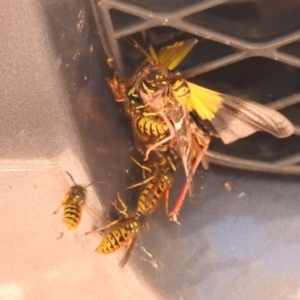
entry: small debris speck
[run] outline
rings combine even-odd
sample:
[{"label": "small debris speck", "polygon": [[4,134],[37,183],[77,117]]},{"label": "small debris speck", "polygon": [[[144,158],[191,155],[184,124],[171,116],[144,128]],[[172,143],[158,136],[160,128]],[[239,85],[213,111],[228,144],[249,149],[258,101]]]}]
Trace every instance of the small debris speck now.
[{"label": "small debris speck", "polygon": [[224,185],[223,184],[225,190],[230,191],[232,190],[232,184],[229,182],[225,182]]},{"label": "small debris speck", "polygon": [[58,240],[62,238],[64,234],[63,232],[59,232],[59,235],[55,238]]}]

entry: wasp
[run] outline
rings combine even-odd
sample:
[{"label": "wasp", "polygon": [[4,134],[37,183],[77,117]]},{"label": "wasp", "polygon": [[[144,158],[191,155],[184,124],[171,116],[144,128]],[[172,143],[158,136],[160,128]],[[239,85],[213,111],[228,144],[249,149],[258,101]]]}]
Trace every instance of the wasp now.
[{"label": "wasp", "polygon": [[119,263],[119,267],[123,268],[127,262],[129,258],[136,240],[137,236],[145,224],[144,215],[137,212],[134,217],[128,218],[117,223],[111,226],[111,230],[106,233],[103,238],[100,244],[96,249],[97,253],[109,254],[115,251],[124,246],[128,248],[123,257]]},{"label": "wasp", "polygon": [[[177,156],[175,152],[168,151],[168,154],[160,155],[162,154],[157,153],[158,159],[151,163],[150,168],[142,166],[137,162],[141,167],[150,170],[152,176],[147,182],[138,199],[134,214],[130,216],[127,212],[128,208],[118,194],[117,202],[113,205],[122,217],[120,220],[116,220],[105,226],[97,229],[91,232],[99,231],[105,233],[100,244],[95,250],[99,253],[108,254],[116,251],[124,246],[128,248],[119,264],[120,267],[124,267],[129,258],[138,235],[141,231],[146,223],[145,220],[146,216],[154,212],[163,198],[167,201],[170,187],[171,188],[173,180],[173,175],[176,169]],[[133,186],[144,184],[146,182],[142,182]],[[117,203],[120,203],[122,207],[120,209]]]},{"label": "wasp", "polygon": [[[145,224],[145,216],[143,213],[137,212],[130,216],[127,212],[128,208],[118,194],[117,201],[113,203],[115,208],[121,217],[119,220],[112,221],[112,222],[105,226],[86,233],[86,235],[94,232],[98,232],[105,233],[100,244],[96,249],[96,252],[104,254],[109,254],[114,252],[124,246],[128,248],[123,257],[119,263],[119,267],[123,268],[127,262],[129,258],[138,235],[144,226]],[[121,208],[117,207],[119,202],[122,207]]]},{"label": "wasp", "polygon": [[[143,146],[146,146],[145,157],[147,161],[150,152],[155,149],[170,142],[175,137],[179,152],[182,159],[188,182],[191,183],[190,161],[189,157],[192,137],[188,129],[188,114],[186,107],[181,104],[189,95],[189,90],[184,80],[180,79],[171,83],[163,80],[171,74],[169,70],[175,68],[196,43],[196,39],[191,39],[184,42],[178,42],[174,45],[166,47],[156,55],[153,47],[149,46],[150,56],[146,51],[140,50],[145,54],[148,61],[145,65],[138,70],[129,81],[130,87],[128,93],[128,103],[132,106],[127,110],[131,112],[131,119],[133,130],[135,134],[137,142],[142,141]],[[119,81],[119,85],[116,85],[117,80],[110,80],[109,84],[117,101],[121,98],[118,94],[123,85]],[[174,63],[174,60],[179,54],[182,58]],[[142,99],[143,105],[134,105]],[[149,143],[145,143],[146,138],[150,136]],[[142,148],[138,145],[138,149]]]},{"label": "wasp", "polygon": [[85,186],[83,186],[76,184],[72,176],[69,172],[66,172],[72,181],[74,185],[69,190],[63,199],[58,209],[53,212],[55,215],[63,205],[64,207],[64,221],[68,229],[71,230],[77,228],[80,222],[82,209],[85,204],[86,200],[87,188],[88,187],[96,183],[100,183],[99,181],[91,183]]},{"label": "wasp", "polygon": [[130,89],[127,94],[123,92],[126,91],[125,84],[121,80],[116,77],[106,80],[112,92],[116,102],[125,102],[125,111],[130,119],[132,128],[134,135],[133,134],[137,150],[145,152],[147,148],[151,147],[151,145],[156,144],[161,140],[165,139],[165,137],[169,135],[169,128],[159,116],[151,115],[147,115],[146,111],[146,107],[142,104],[140,102],[139,96],[134,88]]},{"label": "wasp", "polygon": [[[149,114],[154,114],[160,116],[163,121],[168,127],[169,131],[169,135],[150,146],[147,150],[145,156],[146,160],[150,152],[159,146],[175,138],[177,145],[184,167],[188,182],[191,183],[191,167],[189,163],[189,159],[192,137],[189,131],[189,123],[188,112],[185,103],[190,96],[189,92],[189,88],[185,80],[181,79],[168,80],[172,77],[171,70],[175,68],[191,50],[197,42],[197,39],[190,39],[185,41],[177,42],[173,45],[166,46],[157,53],[150,44],[149,51],[150,55],[142,49],[141,50],[145,55],[148,62],[135,73],[129,81],[138,94],[149,111]],[[139,47],[137,43],[134,42],[135,47]]]},{"label": "wasp", "polygon": [[[177,165],[178,159],[177,153],[171,148],[167,152],[161,153],[156,151],[155,153],[159,158],[152,163],[150,168],[151,172],[151,176],[142,182],[129,187],[128,188],[135,187],[139,185],[146,184],[140,195],[137,202],[136,211],[145,215],[148,214],[152,214],[156,209],[161,201],[164,200],[166,205],[166,211],[168,215],[168,206],[169,192],[173,184],[174,174],[177,169]],[[134,161],[143,168],[145,167]],[[149,170],[148,165],[146,168]]]}]

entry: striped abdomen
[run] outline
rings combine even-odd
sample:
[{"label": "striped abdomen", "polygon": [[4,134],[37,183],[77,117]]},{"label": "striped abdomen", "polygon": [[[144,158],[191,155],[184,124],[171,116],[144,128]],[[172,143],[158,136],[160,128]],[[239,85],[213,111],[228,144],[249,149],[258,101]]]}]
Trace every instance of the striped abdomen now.
[{"label": "striped abdomen", "polygon": [[139,98],[137,93],[132,91],[130,92],[132,92],[129,96],[130,102],[129,109],[131,113],[131,117],[133,124],[134,127],[138,129],[141,133],[147,135],[151,137],[160,137],[166,134],[169,130],[168,126],[161,120],[158,117],[154,116],[146,116],[144,115],[145,111],[145,107],[141,104],[139,104]]},{"label": "striped abdomen", "polygon": [[124,226],[122,226],[107,233],[106,233],[101,242],[101,243],[96,250],[97,252],[107,254],[111,253],[119,249],[120,247],[129,245],[131,241],[132,236],[136,234],[140,231],[142,224],[140,218],[142,217],[138,214],[132,221],[128,222],[125,221]]},{"label": "striped abdomen", "polygon": [[155,118],[150,116],[146,116],[140,115],[135,118],[135,125],[142,134],[145,134],[151,137],[160,137],[165,135],[169,130],[168,126],[165,123],[161,122]]},{"label": "striped abdomen", "polygon": [[146,186],[142,192],[138,200],[137,207],[136,211],[143,214],[149,213],[149,214],[153,213],[158,205],[160,200],[166,195],[165,193],[171,188],[173,177],[171,172],[164,172],[153,178],[150,182],[148,182]]},{"label": "striped abdomen", "polygon": [[70,199],[65,203],[64,212],[64,221],[69,229],[75,229],[78,225],[80,221],[81,215],[81,207],[78,202],[71,199]]}]

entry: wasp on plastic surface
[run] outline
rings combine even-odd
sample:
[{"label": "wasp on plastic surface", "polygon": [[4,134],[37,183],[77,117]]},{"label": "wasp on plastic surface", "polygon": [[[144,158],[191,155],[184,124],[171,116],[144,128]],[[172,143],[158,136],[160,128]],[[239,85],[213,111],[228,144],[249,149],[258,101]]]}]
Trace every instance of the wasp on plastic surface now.
[{"label": "wasp on plastic surface", "polygon": [[85,186],[83,186],[76,184],[72,176],[69,172],[66,172],[72,181],[74,185],[72,186],[64,197],[58,209],[52,213],[55,214],[59,211],[62,206],[64,206],[64,221],[68,229],[71,230],[77,228],[80,222],[82,210],[85,205],[86,207],[86,201],[87,187],[88,187],[96,183],[102,183],[98,181],[93,182]]},{"label": "wasp on plastic surface", "polygon": [[155,152],[157,159],[148,163],[146,167],[134,160],[138,165],[150,172],[149,178],[128,188],[145,185],[138,198],[135,210],[130,214],[127,212],[128,208],[122,199],[118,196],[117,201],[113,203],[115,208],[120,215],[120,219],[113,221],[107,225],[87,233],[86,234],[94,232],[102,232],[104,235],[100,244],[96,249],[97,253],[108,254],[115,252],[123,246],[128,248],[119,264],[120,267],[124,267],[129,258],[139,233],[140,233],[146,223],[146,217],[154,212],[162,201],[168,201],[169,191],[172,187],[174,171],[176,171],[177,155],[174,151],[168,151],[168,153],[162,153]]},{"label": "wasp on plastic surface", "polygon": [[109,254],[119,249],[124,246],[128,248],[123,257],[119,263],[119,265],[121,268],[125,266],[129,258],[136,240],[137,236],[144,226],[145,224],[144,215],[140,213],[135,213],[134,217],[128,218],[117,223],[110,225],[106,228],[101,230],[107,230],[108,228],[112,228],[106,232],[100,244],[96,250],[98,253]]},{"label": "wasp on plastic surface", "polygon": [[[112,221],[112,222],[105,226],[86,233],[86,235],[91,233],[98,232],[104,234],[100,244],[96,249],[96,252],[104,254],[109,254],[114,252],[124,246],[128,248],[119,264],[120,267],[123,268],[127,262],[129,258],[138,235],[144,226],[145,224],[145,218],[144,214],[137,212],[130,215],[127,212],[128,208],[118,194],[117,202],[114,202],[114,206],[120,216],[119,220]],[[119,208],[117,203],[123,207]]]}]

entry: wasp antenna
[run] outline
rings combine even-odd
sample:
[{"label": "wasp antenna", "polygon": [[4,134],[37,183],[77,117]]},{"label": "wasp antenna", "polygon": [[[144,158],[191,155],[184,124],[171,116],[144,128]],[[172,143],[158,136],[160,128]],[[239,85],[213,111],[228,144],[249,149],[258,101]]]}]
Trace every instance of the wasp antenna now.
[{"label": "wasp antenna", "polygon": [[150,60],[150,62],[153,62],[153,58],[149,55],[149,53],[142,48],[132,37],[129,36],[125,38],[126,41],[140,51],[147,59],[148,60]]},{"label": "wasp antenna", "polygon": [[147,183],[156,177],[154,176],[152,176],[142,181],[137,183],[130,186],[128,186],[124,189],[128,190],[142,185],[143,185]]},{"label": "wasp antenna", "polygon": [[68,171],[65,171],[66,175],[67,173],[68,175],[71,179],[75,186],[76,185],[77,185],[72,176]]},{"label": "wasp antenna", "polygon": [[150,172],[151,172],[151,169],[142,164],[137,161],[134,157],[130,156],[130,159],[138,166],[142,169],[147,171]]},{"label": "wasp antenna", "polygon": [[83,187],[86,188],[94,184],[99,183],[105,183],[102,181],[95,181]]}]

